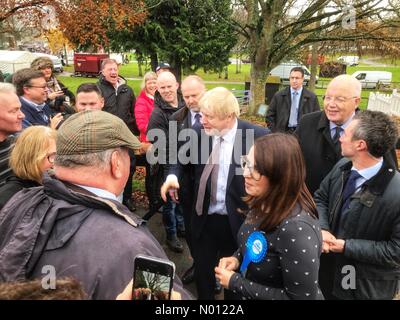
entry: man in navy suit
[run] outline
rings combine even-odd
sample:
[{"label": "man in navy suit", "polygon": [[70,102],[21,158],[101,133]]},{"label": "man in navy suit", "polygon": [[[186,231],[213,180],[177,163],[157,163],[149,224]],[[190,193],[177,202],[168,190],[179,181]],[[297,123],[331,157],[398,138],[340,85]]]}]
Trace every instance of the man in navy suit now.
[{"label": "man in navy suit", "polygon": [[21,103],[21,110],[25,116],[22,123],[23,129],[33,125],[51,126],[53,128],[57,128],[58,124],[64,119],[60,112],[52,117],[49,105],[46,103],[48,91],[47,83],[41,71],[28,68],[25,68],[17,71],[13,76],[13,84],[14,84]]},{"label": "man in navy suit", "polygon": [[[197,130],[201,130],[202,126],[200,120],[201,116],[199,102],[206,91],[206,88],[203,80],[198,75],[190,75],[182,81],[181,88],[182,96],[185,101],[186,107],[179,110],[172,115],[171,120],[177,121],[177,131],[178,135],[186,129],[195,129],[196,125],[198,125]],[[180,177],[180,201],[182,208],[185,225],[185,236],[190,252],[193,258],[192,242],[191,223],[192,216],[191,213],[194,199],[194,185],[195,181],[194,172],[194,166],[189,162],[188,164],[181,166]],[[183,274],[181,279],[184,284],[188,284],[194,281],[194,262],[191,267]],[[178,148],[186,141],[178,141]]]},{"label": "man in navy suit", "polygon": [[[197,159],[190,157],[193,165],[194,183],[194,199],[191,212],[192,216],[192,242],[195,265],[195,278],[199,299],[214,299],[215,276],[214,269],[219,259],[227,254],[231,255],[237,248],[236,236],[244,218],[237,209],[245,210],[246,206],[242,199],[245,195],[244,182],[240,167],[240,156],[246,154],[257,137],[267,134],[269,130],[238,119],[240,111],[238,101],[228,89],[218,87],[207,92],[199,102],[203,129],[200,134],[200,139],[194,139],[189,141],[192,152],[198,151]],[[169,168],[169,174],[161,189],[161,194],[164,200],[168,192],[173,199],[178,201],[178,192],[182,170],[181,160],[182,154],[178,152],[178,164]],[[229,292],[225,292],[225,298],[231,297]]]},{"label": "man in navy suit", "polygon": [[300,67],[295,67],[291,70],[289,79],[290,83],[290,86],[276,93],[273,98],[269,106],[266,117],[266,122],[269,128],[273,132],[282,132],[293,133],[295,130],[302,116],[305,114],[320,110],[319,102],[315,94],[307,89],[303,88],[304,74],[304,70]]}]

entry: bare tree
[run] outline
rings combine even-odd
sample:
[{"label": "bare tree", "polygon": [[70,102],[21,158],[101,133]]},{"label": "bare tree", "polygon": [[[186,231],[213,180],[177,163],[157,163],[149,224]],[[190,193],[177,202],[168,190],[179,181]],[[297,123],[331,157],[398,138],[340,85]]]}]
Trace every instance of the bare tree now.
[{"label": "bare tree", "polygon": [[[251,83],[250,112],[255,113],[259,105],[265,102],[265,80],[271,70],[283,60],[294,55],[306,46],[315,43],[327,41],[335,41],[376,40],[389,42],[400,42],[399,31],[388,33],[384,40],[377,35],[377,30],[393,29],[398,30],[399,26],[399,18],[398,1],[369,0],[356,0],[349,6],[349,1],[341,1],[319,0],[309,1],[257,0],[234,0],[233,5],[246,11],[246,23],[235,22],[235,28],[249,40],[249,56],[251,64]],[[367,30],[358,26],[371,24],[376,23],[376,30]]]},{"label": "bare tree", "polygon": [[16,14],[19,13],[25,12],[29,10],[34,10],[43,11],[44,6],[52,2],[48,0],[2,0],[0,8],[0,23],[3,21]]}]

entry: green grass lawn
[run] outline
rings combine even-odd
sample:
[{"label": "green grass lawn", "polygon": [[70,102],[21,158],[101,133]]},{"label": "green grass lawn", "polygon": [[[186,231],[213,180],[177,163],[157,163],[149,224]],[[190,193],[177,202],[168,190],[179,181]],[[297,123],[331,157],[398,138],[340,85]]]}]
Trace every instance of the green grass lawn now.
[{"label": "green grass lawn", "polygon": [[[206,86],[208,90],[217,86],[222,86],[232,90],[244,90],[244,84],[245,78],[249,76],[250,72],[250,64],[241,64],[241,73],[236,73],[236,64],[230,64],[228,67],[228,79],[224,79],[224,72],[221,77],[216,73],[206,73],[202,69],[197,71],[197,74],[206,81],[211,81],[217,83],[207,83]],[[138,65],[136,62],[120,66],[120,74],[126,78],[138,78],[134,80],[128,80],[128,84],[133,88],[136,96],[139,94],[141,81],[139,75]],[[365,70],[388,71],[392,72],[393,76],[392,82],[400,82],[400,66],[382,67],[377,67],[361,65],[354,67],[347,67],[347,73],[351,74],[359,70]],[[57,78],[73,92],[76,93],[76,89],[81,83],[88,82],[96,82],[97,78],[69,77],[60,76]],[[325,92],[325,88],[330,79],[324,78],[320,78],[319,86],[323,86],[315,91],[319,99],[321,106],[322,104],[322,97]],[[366,108],[370,90],[363,90],[360,108],[364,109]],[[64,68],[67,72],[73,72],[73,66],[69,66]],[[143,67],[143,72],[149,71]],[[149,63],[146,68],[150,68]]]}]

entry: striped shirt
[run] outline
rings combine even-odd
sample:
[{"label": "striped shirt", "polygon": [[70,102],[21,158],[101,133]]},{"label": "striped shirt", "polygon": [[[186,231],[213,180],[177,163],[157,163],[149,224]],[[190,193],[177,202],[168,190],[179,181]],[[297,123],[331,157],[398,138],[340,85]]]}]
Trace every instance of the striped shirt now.
[{"label": "striped shirt", "polygon": [[1,142],[0,143],[0,186],[1,186],[6,183],[5,182],[7,177],[11,175],[12,171],[10,167],[9,166],[9,160],[11,151],[14,145],[15,139],[15,137],[11,135],[5,140]]}]

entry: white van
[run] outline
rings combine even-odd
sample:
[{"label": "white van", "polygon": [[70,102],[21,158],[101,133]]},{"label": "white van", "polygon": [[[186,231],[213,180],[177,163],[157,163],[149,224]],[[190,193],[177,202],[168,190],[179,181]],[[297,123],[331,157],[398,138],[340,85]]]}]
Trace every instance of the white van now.
[{"label": "white van", "polygon": [[341,56],[337,58],[337,62],[338,61],[350,66],[357,66],[359,63],[359,57],[357,56]]},{"label": "white van", "polygon": [[[283,84],[289,84],[290,71],[295,67],[301,67],[304,71],[304,85],[305,87],[310,79],[311,74],[307,67],[301,64],[297,63],[293,61],[288,61],[290,62],[283,62],[271,70],[270,75],[272,76],[276,76],[280,77],[282,85]],[[317,79],[318,81],[318,76]]]},{"label": "white van", "polygon": [[392,74],[391,72],[383,71],[356,71],[356,72],[352,74],[352,76],[359,80],[362,84],[362,88],[373,89],[377,88],[378,82],[384,85],[390,85],[392,80]]}]

